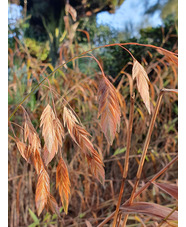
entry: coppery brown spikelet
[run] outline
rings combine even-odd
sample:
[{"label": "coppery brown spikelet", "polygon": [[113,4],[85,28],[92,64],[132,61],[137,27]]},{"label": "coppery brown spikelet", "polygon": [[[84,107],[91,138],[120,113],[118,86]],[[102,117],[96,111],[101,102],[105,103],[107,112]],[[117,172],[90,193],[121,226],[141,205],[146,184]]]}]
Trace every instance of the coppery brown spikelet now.
[{"label": "coppery brown spikelet", "polygon": [[72,111],[65,107],[64,108],[63,117],[64,123],[67,127],[69,133],[72,138],[75,142],[81,149],[85,155],[86,157],[92,173],[101,183],[104,183],[105,175],[104,169],[103,167],[104,165],[98,153],[94,148],[92,143],[91,142],[88,138],[90,135],[83,127],[78,124],[78,121],[74,114],[73,115]]},{"label": "coppery brown spikelet", "polygon": [[62,148],[62,138],[64,138],[64,130],[62,125],[58,118],[55,115],[52,109],[49,104],[48,104],[44,110],[43,111],[41,116],[41,120],[40,127],[44,127],[42,129],[42,134],[44,138],[45,143],[44,150],[44,159],[46,166],[52,160],[54,156],[58,151],[58,147],[61,146]]},{"label": "coppery brown spikelet", "polygon": [[60,213],[58,205],[54,197],[50,194],[48,197],[47,204],[47,210],[48,208],[51,212],[52,210],[52,213],[56,213],[58,216],[59,217],[60,217]]},{"label": "coppery brown spikelet", "polygon": [[151,112],[150,109],[150,105],[149,88],[148,83],[149,79],[145,70],[141,64],[135,59],[134,60],[132,71],[132,75],[133,81],[136,77],[137,83],[137,87],[143,101],[144,102],[147,109],[150,115]]},{"label": "coppery brown spikelet", "polygon": [[35,199],[37,211],[38,215],[40,215],[42,211],[47,204],[48,198],[50,195],[50,187],[49,176],[45,169],[42,169],[42,170],[39,175],[37,184],[36,188],[36,192]]},{"label": "coppery brown spikelet", "polygon": [[62,202],[65,213],[67,214],[68,210],[69,199],[70,189],[70,183],[68,171],[67,167],[63,159],[61,158],[60,158],[56,171],[56,188],[58,188],[60,197]]},{"label": "coppery brown spikelet", "polygon": [[33,152],[35,152],[36,148],[40,153],[41,146],[39,137],[29,117],[29,116],[25,110],[24,112],[24,120],[25,118],[24,127],[24,141],[26,142],[28,139],[28,143],[32,148]]},{"label": "coppery brown spikelet", "polygon": [[26,144],[22,142],[21,142],[17,137],[16,142],[18,149],[19,150],[21,155],[26,161],[30,163],[30,157],[32,149],[30,145],[27,146]]},{"label": "coppery brown spikelet", "polygon": [[101,117],[101,126],[107,140],[110,145],[112,145],[117,130],[119,133],[120,123],[120,118],[121,114],[118,100],[117,93],[114,87],[110,82],[104,75],[99,85],[98,96],[99,107],[98,112],[98,119],[100,115]]},{"label": "coppery brown spikelet", "polygon": [[57,149],[57,145],[55,139],[56,135],[55,134],[55,130],[53,120],[54,122],[55,117],[54,113],[52,109],[49,104],[48,104],[44,110],[43,111],[41,117],[40,127],[42,127],[42,135],[43,135],[46,146],[50,154],[51,153],[55,153]]}]

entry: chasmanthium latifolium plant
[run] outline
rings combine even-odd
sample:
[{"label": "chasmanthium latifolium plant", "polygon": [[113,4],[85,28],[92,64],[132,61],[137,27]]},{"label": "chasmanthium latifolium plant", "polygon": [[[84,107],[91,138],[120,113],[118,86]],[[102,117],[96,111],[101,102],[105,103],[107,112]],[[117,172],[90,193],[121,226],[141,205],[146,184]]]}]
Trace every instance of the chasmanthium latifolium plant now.
[{"label": "chasmanthium latifolium plant", "polygon": [[[48,81],[52,99],[52,103],[47,103],[40,117],[40,130],[45,144],[41,145],[41,139],[38,134],[32,123],[28,113],[23,106],[24,102],[29,95],[18,105],[12,113],[9,119],[11,119],[20,106],[22,107],[24,119],[23,126],[24,134],[24,138],[16,138],[17,147],[23,158],[34,167],[38,177],[36,186],[35,201],[38,215],[40,215],[44,208],[56,213],[60,216],[58,205],[55,199],[51,194],[50,189],[50,178],[47,172],[47,167],[56,155],[60,156],[56,171],[56,189],[58,190],[65,213],[68,214],[68,209],[70,194],[70,182],[67,163],[65,163],[63,156],[63,143],[67,134],[81,151],[82,158],[86,160],[92,174],[98,181],[104,184],[105,176],[104,166],[102,157],[91,141],[91,136],[86,130],[80,121],[77,115],[67,101],[63,97],[61,104],[62,117],[59,118],[55,107],[55,103],[53,97],[53,92],[48,78],[56,72],[60,68],[73,60],[84,57],[91,58],[96,61],[101,71],[100,78],[98,82],[98,92],[97,97],[98,117],[101,128],[109,145],[112,146],[116,133],[120,131],[120,120],[121,116],[120,103],[118,96],[118,92],[105,74],[103,69],[100,63],[90,52],[96,49],[111,46],[119,46],[129,53],[133,60],[133,65],[131,73],[131,79],[132,83],[131,92],[131,109],[129,119],[129,126],[127,138],[127,148],[124,171],[125,179],[128,171],[128,159],[130,147],[130,142],[132,129],[134,98],[133,83],[136,80],[137,89],[144,103],[148,113],[152,115],[152,127],[147,139],[150,140],[150,136],[157,113],[152,111],[149,90],[150,81],[144,67],[140,64],[126,47],[128,45],[138,45],[153,48],[166,57],[167,61],[171,62],[172,64],[177,65],[177,54],[156,46],[134,43],[115,43],[92,49],[81,54],[56,68],[53,72],[42,80],[38,85],[34,87],[30,94],[34,92],[44,81]],[[121,199],[124,187],[124,181],[123,181],[117,206],[113,225],[116,226],[118,219]],[[137,179],[131,198],[129,205],[132,205],[139,179]],[[142,157],[138,174],[139,178],[141,174],[141,169],[145,160]],[[142,156],[146,155],[149,140]],[[153,209],[157,212],[159,208],[154,205],[151,205]],[[141,209],[148,204],[140,204]],[[171,92],[178,93],[173,88]],[[126,215],[124,223],[126,223],[127,217]],[[171,216],[174,220],[175,214]],[[166,93],[165,89],[161,94]],[[160,99],[157,103],[161,101],[162,95]]]}]

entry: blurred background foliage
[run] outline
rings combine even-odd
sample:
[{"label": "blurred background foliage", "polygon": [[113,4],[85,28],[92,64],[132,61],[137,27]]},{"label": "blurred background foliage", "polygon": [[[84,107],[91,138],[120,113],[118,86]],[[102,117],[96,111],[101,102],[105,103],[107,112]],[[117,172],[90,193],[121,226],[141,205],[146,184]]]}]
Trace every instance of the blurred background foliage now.
[{"label": "blurred background foliage", "polygon": [[[162,27],[164,28],[164,32],[166,35],[170,27],[174,27],[173,33],[177,35],[178,5],[177,0],[161,0],[152,1],[155,3],[149,6],[149,1],[144,1],[146,4],[146,9],[145,14],[151,15],[158,11],[161,11],[161,16],[163,25],[156,28],[149,27],[139,31],[139,40],[132,36],[132,32],[127,25],[123,30],[119,31],[109,26],[97,25],[96,20],[96,14],[97,14],[103,11],[107,11],[113,13],[125,1],[116,1],[118,0],[111,1],[105,0],[99,1],[94,0],[90,1],[84,0],[75,0],[70,3],[77,13],[78,29],[86,30],[89,34],[92,47],[96,45],[96,46],[110,43],[119,42],[137,41],[143,43],[154,43],[154,45],[160,45],[163,41]],[[13,25],[9,26],[9,34],[13,34],[17,37],[27,38],[26,41],[29,47],[33,46],[31,49],[34,53],[42,51],[38,46],[45,49],[43,54],[45,57],[47,53],[53,65],[55,65],[59,56],[59,50],[60,46],[66,37],[65,30],[66,29],[65,25],[64,16],[66,15],[65,10],[65,5],[66,1],[57,0],[53,1],[45,0],[38,1],[34,0],[25,1],[21,0],[22,1],[8,1],[11,3],[19,3],[22,8],[22,17]],[[76,38],[79,44],[87,41],[82,33],[78,32],[77,31]],[[14,39],[12,35],[11,38],[9,36],[9,46]],[[172,47],[166,44],[166,48],[170,48]],[[47,58],[42,57],[42,61]],[[72,23],[73,19],[70,20]]]},{"label": "blurred background foliage", "polygon": [[[71,1],[59,0],[9,0],[8,73],[9,85],[8,89],[9,101],[9,113],[11,113],[26,94],[56,67],[83,52],[89,49],[106,44],[124,42],[135,42],[160,46],[170,51],[177,52],[177,27],[178,19],[177,0],[144,0],[145,10],[136,36],[133,35],[133,24],[124,24],[121,30],[115,28],[111,25],[97,24],[97,15],[106,11],[113,14],[129,0],[75,0]],[[132,60],[130,55],[122,49],[117,47],[102,48],[92,52],[101,63],[106,74],[117,89],[121,98],[120,102],[122,113],[122,119],[121,132],[117,136],[112,147],[108,147],[97,121],[97,103],[96,99],[97,89],[97,82],[100,76],[98,67],[96,62],[90,59],[84,58],[72,61],[56,72],[49,80],[52,87],[60,96],[55,93],[54,98],[57,112],[61,118],[61,100],[64,96],[71,106],[76,112],[91,135],[93,142],[105,160],[106,180],[105,188],[101,187],[90,175],[87,168],[79,156],[79,152],[67,135],[64,144],[64,156],[68,163],[71,182],[71,199],[68,216],[61,210],[64,219],[63,226],[84,226],[85,219],[89,219],[94,226],[111,213],[115,208],[117,196],[119,192],[121,175],[123,163],[122,156],[126,149],[126,126],[128,122],[130,91],[130,83],[129,79],[132,67]],[[35,214],[34,198],[36,181],[33,168],[22,160],[14,141],[10,139],[9,146],[9,220],[10,226],[47,226],[58,223],[57,216],[44,212],[39,219]],[[177,121],[178,107],[176,94],[169,97],[165,97],[156,123],[149,154],[143,175],[142,183],[167,163],[177,151]],[[135,57],[145,68],[152,84],[150,88],[152,108],[154,107],[158,92],[162,87],[177,88],[177,68],[167,59],[153,50],[145,47],[135,46],[126,46]],[[144,107],[139,95],[136,95],[135,117],[131,149],[131,164],[134,168],[129,173],[129,179],[133,180],[139,161],[139,156],[149,123],[150,117]],[[27,110],[34,125],[39,133],[39,119],[44,107],[52,99],[47,82],[35,92],[25,101],[24,106]],[[173,206],[176,202],[153,186],[138,199],[143,201],[147,198],[152,201]],[[151,18],[156,12],[160,13],[162,24],[152,28],[148,22],[145,28],[143,18],[146,14]],[[17,136],[22,136],[21,126],[22,122],[22,111],[18,110],[13,119],[12,125]],[[56,199],[60,196],[55,192],[55,168],[58,160],[53,160],[49,169],[51,181],[51,190]],[[177,178],[177,168],[175,165],[167,175],[162,177],[162,181],[175,183]],[[133,184],[130,181],[124,199],[128,198]],[[131,215],[130,223],[139,223],[135,217]],[[68,9],[65,5],[69,3],[73,8]],[[152,220],[147,220],[150,227]],[[13,136],[11,129],[9,134]]]}]

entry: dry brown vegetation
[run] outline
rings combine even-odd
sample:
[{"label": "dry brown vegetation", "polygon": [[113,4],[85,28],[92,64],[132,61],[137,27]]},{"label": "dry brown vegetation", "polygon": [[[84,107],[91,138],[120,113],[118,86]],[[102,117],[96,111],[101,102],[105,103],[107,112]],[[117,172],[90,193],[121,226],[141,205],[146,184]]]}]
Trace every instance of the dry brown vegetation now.
[{"label": "dry brown vegetation", "polygon": [[[14,71],[12,80],[9,84],[9,95],[13,97],[18,92],[25,97],[19,105],[11,104],[9,110],[9,226],[126,226],[155,226],[177,226],[177,117],[175,107],[177,100],[177,46],[175,45],[171,52],[159,47],[134,43],[127,44],[125,43],[108,45],[104,47],[115,46],[120,46],[132,56],[133,62],[128,62],[121,70],[118,76],[114,79],[110,75],[105,75],[103,66],[96,56],[96,49],[94,56],[87,51],[79,56],[81,46],[73,45],[74,32],[68,28],[70,42],[74,49],[69,48],[64,44],[60,50],[59,66],[54,70],[50,64],[37,61],[18,40],[16,52],[9,51],[9,63],[13,71],[13,63],[16,59],[20,66],[18,73],[26,66],[28,71],[26,79],[23,73],[18,76],[16,71]],[[90,61],[96,61],[101,71],[92,69],[92,74],[88,76],[81,72],[78,61],[79,57],[86,57]],[[149,63],[144,59],[138,62],[128,49],[129,45],[139,45],[143,48],[148,47],[147,53],[151,59]],[[150,50],[155,50],[162,55],[152,55]],[[132,65],[131,73],[125,70]],[[72,67],[68,67],[69,58],[72,63]],[[121,79],[116,85],[116,78]],[[147,77],[150,72],[152,77]],[[34,96],[35,102],[31,101]]]}]

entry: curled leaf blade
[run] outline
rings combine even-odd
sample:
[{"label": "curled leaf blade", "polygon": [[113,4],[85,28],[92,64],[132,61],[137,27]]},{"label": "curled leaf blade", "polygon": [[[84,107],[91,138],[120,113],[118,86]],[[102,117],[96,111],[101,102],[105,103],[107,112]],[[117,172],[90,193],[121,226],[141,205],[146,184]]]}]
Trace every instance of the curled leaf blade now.
[{"label": "curled leaf blade", "polygon": [[70,13],[70,14],[72,17],[73,21],[76,21],[77,15],[77,13],[75,9],[68,3],[65,5],[65,11],[69,13]]}]

